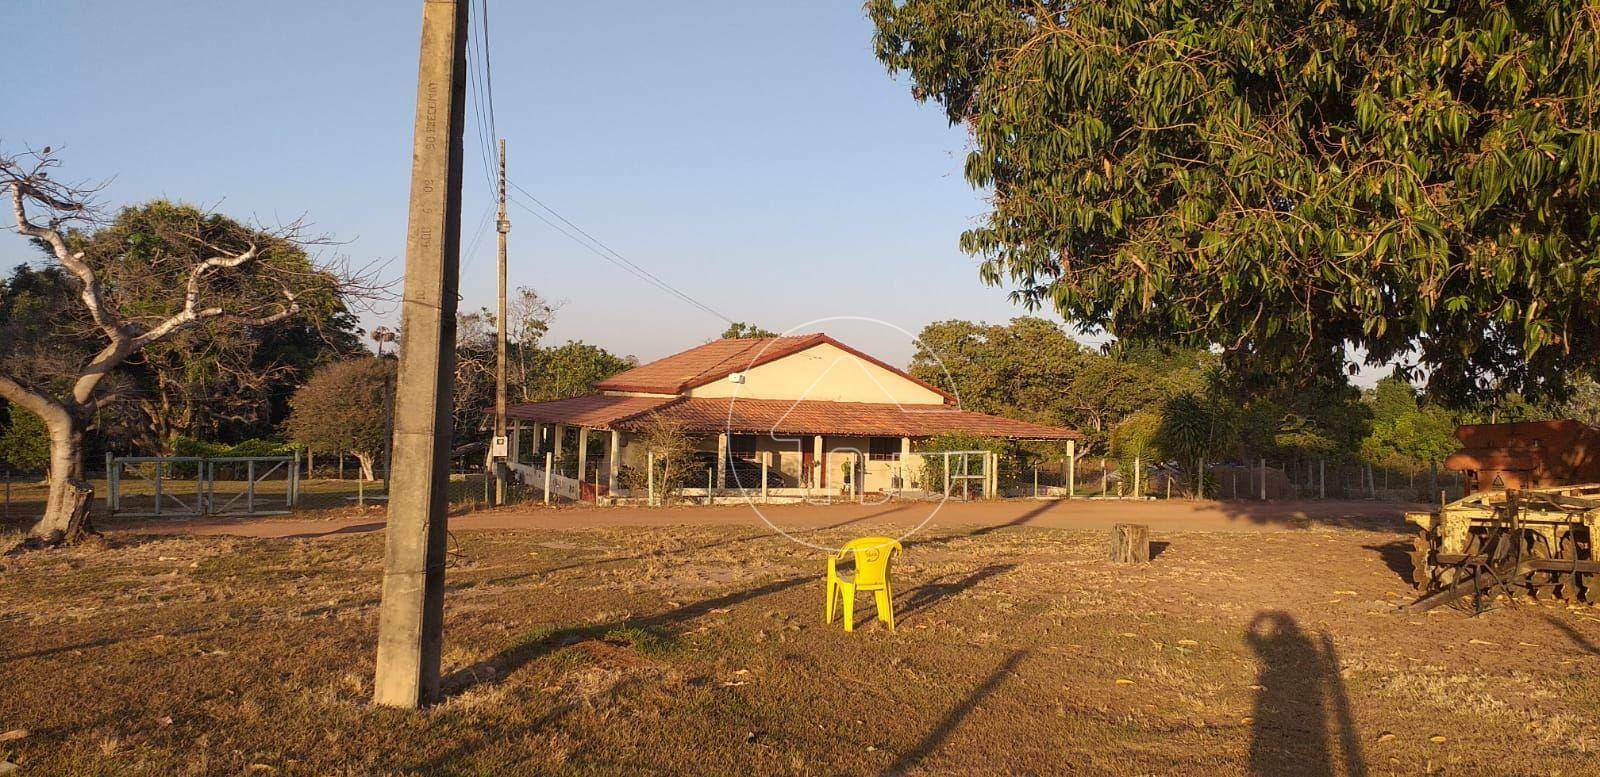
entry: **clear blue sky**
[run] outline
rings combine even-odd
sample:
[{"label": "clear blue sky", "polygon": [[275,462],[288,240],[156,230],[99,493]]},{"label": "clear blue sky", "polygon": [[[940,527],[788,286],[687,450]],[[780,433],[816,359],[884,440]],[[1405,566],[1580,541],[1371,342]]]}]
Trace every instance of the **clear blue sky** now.
[{"label": "clear blue sky", "polygon": [[[871,55],[870,26],[855,0],[610,4],[601,11],[588,3],[489,1],[497,125],[510,144],[510,178],[633,261],[728,316],[781,330],[829,315],[875,317],[914,332],[931,320],[954,318],[1002,321],[1021,313],[999,289],[980,285],[973,260],[957,250],[957,237],[986,207],[960,175],[966,137],[934,107],[917,104]],[[401,272],[420,15],[419,2],[129,3],[24,0],[7,7],[6,117],[0,124],[0,143],[14,153],[26,144],[64,148],[62,177],[115,178],[104,199],[121,204],[161,196],[213,206],[232,215],[272,221],[307,214],[318,228],[350,242],[341,250],[357,260],[388,259],[392,277]],[[521,210],[512,209],[511,280],[562,302],[552,338],[584,340],[647,360],[706,341],[722,330],[723,322],[653,288],[587,252]],[[492,225],[463,264],[463,308],[491,304],[494,294]],[[912,354],[904,337],[883,328],[836,322],[819,327],[899,364]],[[491,197],[469,123],[463,245],[469,244]],[[31,249],[12,232],[0,236],[0,267],[30,257]]]}]

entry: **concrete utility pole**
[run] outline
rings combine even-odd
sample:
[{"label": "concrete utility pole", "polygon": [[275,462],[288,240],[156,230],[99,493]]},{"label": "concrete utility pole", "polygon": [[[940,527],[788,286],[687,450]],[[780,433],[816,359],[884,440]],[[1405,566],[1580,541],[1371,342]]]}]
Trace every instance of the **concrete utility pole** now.
[{"label": "concrete utility pole", "polygon": [[[510,226],[506,213],[506,142],[502,137],[499,142],[498,217],[497,223],[498,239],[498,290],[497,349],[498,355],[497,368],[495,437],[502,438],[506,437],[507,347],[507,237]],[[494,463],[496,480],[495,505],[504,505],[506,501],[507,467],[503,458],[497,458]]]},{"label": "concrete utility pole", "polygon": [[376,668],[374,702],[409,709],[435,700],[439,692],[446,547],[447,484],[459,262],[460,215],[466,64],[467,0],[424,0],[402,314],[403,340],[399,364],[394,423],[394,486],[390,498]]}]

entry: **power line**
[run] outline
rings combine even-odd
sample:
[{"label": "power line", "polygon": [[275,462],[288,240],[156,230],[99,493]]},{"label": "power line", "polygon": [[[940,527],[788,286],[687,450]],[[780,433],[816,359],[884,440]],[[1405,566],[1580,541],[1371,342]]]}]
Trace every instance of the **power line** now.
[{"label": "power line", "polygon": [[701,302],[623,256],[537,199],[513,182],[507,181],[510,185],[578,233],[581,237],[542,214],[518,198],[512,196],[508,199],[559,233],[598,256],[628,272],[643,281],[711,315],[731,324],[733,319]]},{"label": "power line", "polygon": [[[476,133],[478,137],[479,154],[487,182],[498,200],[498,188],[494,174],[491,170],[491,159],[499,159],[494,149],[495,140],[499,137],[496,121],[488,15],[488,0],[477,0],[475,6],[478,18],[477,35],[469,35],[469,85],[473,100]],[[515,182],[507,183],[563,224],[565,229],[518,199],[508,199],[569,239],[647,283],[701,310],[730,323],[732,319],[690,296],[626,257],[555,210]],[[470,266],[483,231],[481,225],[469,249],[467,262]],[[475,5],[469,0],[469,11]]]}]

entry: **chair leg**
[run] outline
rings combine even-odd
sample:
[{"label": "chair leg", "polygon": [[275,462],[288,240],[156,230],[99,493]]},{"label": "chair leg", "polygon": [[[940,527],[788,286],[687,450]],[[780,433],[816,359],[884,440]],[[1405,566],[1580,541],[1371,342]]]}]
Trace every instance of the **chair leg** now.
[{"label": "chair leg", "polygon": [[855,590],[853,586],[849,587],[841,586],[841,592],[844,596],[843,605],[843,616],[846,633],[853,631]]},{"label": "chair leg", "polygon": [[875,592],[878,619],[886,623],[890,630],[894,631],[894,618],[892,606],[892,601],[887,590],[879,590]]},{"label": "chair leg", "polygon": [[825,623],[830,625],[834,617],[835,602],[837,595],[837,586],[836,581],[831,578],[826,581],[825,588],[826,599],[825,604]]}]

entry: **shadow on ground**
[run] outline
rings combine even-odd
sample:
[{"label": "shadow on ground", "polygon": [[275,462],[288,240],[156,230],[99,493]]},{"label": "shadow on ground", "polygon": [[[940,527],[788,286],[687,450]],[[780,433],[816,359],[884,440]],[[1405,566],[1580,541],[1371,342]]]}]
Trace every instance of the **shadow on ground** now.
[{"label": "shadow on ground", "polygon": [[[1265,777],[1290,774],[1329,777],[1340,774],[1362,777],[1368,773],[1346,691],[1343,684],[1337,653],[1330,637],[1323,632],[1315,642],[1287,612],[1270,611],[1257,614],[1244,635],[1256,655],[1259,667],[1249,758],[1251,774]],[[1341,762],[1345,768],[1341,773],[1334,768]]]}]

